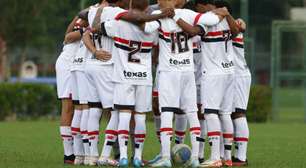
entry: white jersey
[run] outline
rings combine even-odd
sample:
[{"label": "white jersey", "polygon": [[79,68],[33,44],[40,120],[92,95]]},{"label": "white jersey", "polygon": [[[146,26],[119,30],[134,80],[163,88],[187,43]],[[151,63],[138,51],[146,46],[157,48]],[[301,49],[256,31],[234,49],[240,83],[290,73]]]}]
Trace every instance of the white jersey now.
[{"label": "white jersey", "polygon": [[114,46],[112,52],[115,64],[114,65],[114,74],[113,76],[114,82],[121,83],[125,83],[135,85],[148,85],[152,86],[152,57],[151,53],[153,45],[156,44],[157,39],[155,33],[147,34],[142,31],[136,26],[132,24],[121,20],[117,21],[113,20],[105,23],[104,27],[107,35],[114,39]]},{"label": "white jersey", "polygon": [[[159,32],[159,52],[160,50],[159,59],[159,71],[169,71],[192,72],[194,71],[193,52],[193,45],[192,38],[179,27],[174,20],[169,18],[165,18],[155,22],[151,22],[146,24],[145,32],[149,32],[156,27],[158,28]],[[214,20],[216,25],[219,21],[218,17],[212,13],[206,14],[200,14],[190,10],[186,9],[175,9],[175,14],[188,23],[195,26],[198,22],[203,24],[207,23],[206,18],[201,16],[206,16],[210,17],[213,15],[213,22]],[[154,15],[162,12],[158,10],[153,12]],[[201,26],[205,29],[207,27]]]},{"label": "white jersey", "polygon": [[[108,6],[110,7],[104,7],[100,17],[101,23],[113,20],[118,19],[127,11],[119,7],[114,7]],[[112,38],[105,36],[93,35],[93,39],[95,46],[97,49],[101,49],[110,53],[112,52],[112,48],[114,44],[114,40]],[[113,58],[107,61],[102,61],[95,59],[93,55],[89,58],[91,59],[87,62],[90,64],[107,65],[113,64]],[[89,23],[92,27],[92,23],[93,23],[98,7],[95,11],[93,10],[94,16],[93,14],[91,18],[91,14],[89,12]]]},{"label": "white jersey", "polygon": [[245,57],[244,42],[243,34],[241,32],[237,37],[233,38],[233,49],[235,56],[234,60],[235,68],[235,74],[241,76],[251,76],[250,71],[247,64]]},{"label": "white jersey", "polygon": [[233,47],[230,30],[228,23],[226,19],[223,19],[220,23],[214,26],[208,27],[208,30],[206,35],[202,37],[202,72],[206,75],[234,74],[234,58]]},{"label": "white jersey", "polygon": [[193,38],[193,53],[194,63],[194,67],[195,75],[196,85],[200,85],[201,83],[202,71],[201,67],[202,69],[202,63],[201,65],[202,60],[201,47],[201,40],[200,36],[197,36]]}]

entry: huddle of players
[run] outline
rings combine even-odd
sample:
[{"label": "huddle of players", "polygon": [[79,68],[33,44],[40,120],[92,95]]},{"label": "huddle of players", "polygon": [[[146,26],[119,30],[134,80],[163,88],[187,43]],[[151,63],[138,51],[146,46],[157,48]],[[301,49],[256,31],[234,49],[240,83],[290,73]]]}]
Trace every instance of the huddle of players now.
[{"label": "huddle of players", "polygon": [[[226,8],[222,8],[227,4],[222,1],[206,0],[196,0],[195,3],[188,2],[185,6],[196,11],[181,8],[185,0],[159,0],[157,5],[151,8],[160,8],[147,15],[148,0],[104,0],[99,4],[81,12],[68,28],[63,51],[56,64],[58,88],[58,93],[63,103],[61,130],[65,154],[64,162],[77,164],[128,167],[127,144],[129,137],[133,138],[133,167],[140,167],[144,165],[142,157],[143,145],[146,135],[146,113],[152,111],[152,56],[158,56],[158,65],[153,96],[157,96],[159,109],[154,111],[155,123],[161,144],[161,153],[148,163],[153,167],[172,167],[170,156],[171,141],[173,132],[172,122],[175,114],[175,129],[176,143],[183,143],[187,122],[189,123],[192,148],[192,157],[188,166],[195,167],[219,167],[223,165],[228,166],[241,166],[247,164],[246,155],[248,136],[248,128],[245,116],[249,92],[251,77],[244,58],[243,39],[242,33],[245,29],[245,25],[242,20],[234,20]],[[102,110],[112,113],[105,132],[105,140],[100,158],[98,151],[99,126]],[[211,156],[209,160],[204,161],[204,142],[207,135],[211,149]],[[118,161],[111,159],[111,152],[118,139],[120,157]],[[236,151],[232,160],[231,152],[233,139],[236,144]],[[133,114],[135,125],[130,128],[130,121]],[[69,101],[71,92],[74,106]],[[71,123],[71,112],[74,108],[73,119]],[[198,109],[197,104],[202,104]],[[71,30],[74,25],[75,31]]]}]

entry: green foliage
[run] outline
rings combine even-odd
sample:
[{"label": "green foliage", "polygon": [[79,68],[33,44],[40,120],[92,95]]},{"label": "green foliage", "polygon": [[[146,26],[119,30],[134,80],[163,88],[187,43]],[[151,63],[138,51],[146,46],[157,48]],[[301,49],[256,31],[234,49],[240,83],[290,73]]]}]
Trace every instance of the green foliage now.
[{"label": "green foliage", "polygon": [[249,122],[256,122],[261,123],[259,122],[264,122],[268,121],[271,117],[272,113],[272,89],[266,86],[256,85],[251,88],[251,90],[248,107],[247,116]]},{"label": "green foliage", "polygon": [[55,90],[54,88],[48,85],[36,84],[12,84],[4,83],[0,85],[0,120],[4,120],[8,116],[17,114],[17,119],[24,119],[33,118],[33,119],[50,114],[56,110],[58,106],[58,103]]}]

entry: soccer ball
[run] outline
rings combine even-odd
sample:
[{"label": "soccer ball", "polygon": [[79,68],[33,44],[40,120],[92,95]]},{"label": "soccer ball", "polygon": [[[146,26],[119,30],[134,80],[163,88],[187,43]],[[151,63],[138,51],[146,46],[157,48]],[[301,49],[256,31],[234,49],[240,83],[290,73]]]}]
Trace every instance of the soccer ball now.
[{"label": "soccer ball", "polygon": [[171,154],[172,159],[174,163],[179,165],[184,164],[185,164],[190,160],[191,156],[191,150],[189,146],[184,144],[179,144],[175,145],[172,149]]}]

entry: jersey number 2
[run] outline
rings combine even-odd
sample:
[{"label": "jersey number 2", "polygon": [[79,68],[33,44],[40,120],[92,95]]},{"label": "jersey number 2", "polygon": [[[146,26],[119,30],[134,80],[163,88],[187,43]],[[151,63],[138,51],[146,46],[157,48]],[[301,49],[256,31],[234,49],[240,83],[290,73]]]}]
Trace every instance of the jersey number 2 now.
[{"label": "jersey number 2", "polygon": [[140,63],[140,59],[133,58],[133,55],[140,51],[141,49],[141,44],[142,46],[141,42],[134,41],[130,41],[129,46],[132,50],[130,52],[128,55],[128,62],[136,63]]}]

